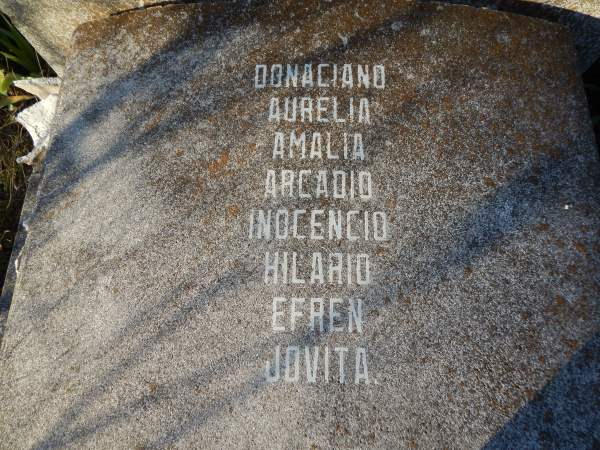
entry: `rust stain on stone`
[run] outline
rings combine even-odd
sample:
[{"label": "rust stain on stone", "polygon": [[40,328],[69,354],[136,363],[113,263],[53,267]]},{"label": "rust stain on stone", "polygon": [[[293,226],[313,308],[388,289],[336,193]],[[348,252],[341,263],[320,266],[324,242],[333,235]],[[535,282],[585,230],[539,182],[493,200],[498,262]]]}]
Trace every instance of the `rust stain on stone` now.
[{"label": "rust stain on stone", "polygon": [[239,207],[236,205],[231,205],[227,207],[227,212],[228,216],[232,217],[236,217],[239,213]]},{"label": "rust stain on stone", "polygon": [[208,164],[208,171],[212,176],[216,176],[224,173],[230,157],[229,151],[225,150],[220,154],[219,158],[213,161]]},{"label": "rust stain on stone", "polygon": [[484,177],[484,179],[483,180],[485,185],[491,188],[495,188],[496,186],[496,184],[492,178],[488,177]]},{"label": "rust stain on stone", "polygon": [[396,207],[396,201],[394,197],[393,196],[389,196],[386,200],[385,203],[385,207],[389,209],[395,209]]},{"label": "rust stain on stone", "polygon": [[564,312],[565,308],[565,306],[567,303],[564,297],[560,295],[557,295],[554,300],[552,304],[548,306],[545,310],[546,313],[549,314],[556,316]]},{"label": "rust stain on stone", "polygon": [[579,320],[591,320],[597,313],[596,309],[593,304],[589,300],[587,295],[581,295],[575,300],[569,303],[562,295],[557,295],[552,304],[545,308],[544,312],[561,321],[568,320],[572,321]]},{"label": "rust stain on stone", "polygon": [[524,393],[528,401],[532,401],[536,396],[537,392],[535,389],[529,388],[525,388]]},{"label": "rust stain on stone", "polygon": [[579,241],[574,241],[573,244],[576,250],[583,255],[587,255],[587,249],[585,245],[581,242]]},{"label": "rust stain on stone", "polygon": [[160,123],[163,117],[164,112],[162,111],[157,111],[144,127],[145,131],[147,132],[151,131],[157,127]]},{"label": "rust stain on stone", "polygon": [[563,336],[562,340],[569,349],[573,351],[577,350],[577,349],[579,345],[579,341],[575,339],[571,339],[564,337]]},{"label": "rust stain on stone", "polygon": [[165,6],[174,17],[173,21],[164,21],[164,15],[158,14],[148,14],[142,10],[84,23],[75,29],[73,34],[74,38],[71,52],[104,47],[109,40],[105,37],[114,35],[120,32],[126,32],[133,35],[143,33],[154,38],[144,40],[144,44],[147,49],[154,53],[172,43],[174,39],[180,39],[186,30],[192,30],[193,25],[198,23],[202,10],[200,6],[188,5],[185,9],[172,6]]},{"label": "rust stain on stone", "polygon": [[154,382],[149,382],[148,384],[148,388],[150,395],[154,395],[156,392],[158,388],[158,385]]}]

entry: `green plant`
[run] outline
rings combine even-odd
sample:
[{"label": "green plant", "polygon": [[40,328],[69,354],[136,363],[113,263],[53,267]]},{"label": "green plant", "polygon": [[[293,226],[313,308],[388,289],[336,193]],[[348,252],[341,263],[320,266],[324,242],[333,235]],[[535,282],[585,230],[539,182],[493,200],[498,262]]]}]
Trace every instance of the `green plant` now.
[{"label": "green plant", "polygon": [[42,67],[37,53],[31,45],[20,33],[8,19],[7,17],[0,13],[0,55],[4,56],[10,63],[6,66],[16,65],[15,70],[20,72],[25,73],[29,76],[42,76]]},{"label": "green plant", "polygon": [[[27,101],[34,98],[13,86],[13,82],[27,76],[40,76],[42,72],[40,60],[33,48],[2,13],[0,13],[0,213],[8,214],[8,211],[13,209],[15,193],[23,194],[26,181],[26,170],[16,163],[16,158],[28,152],[31,147],[31,141],[27,133],[15,119],[16,114]],[[5,217],[0,221],[6,221]]]},{"label": "green plant", "polygon": [[38,56],[34,49],[13,25],[6,16],[0,13],[0,55],[4,57],[4,61],[3,68],[0,69],[0,109],[6,107],[10,110],[14,109],[15,105],[31,99],[32,96],[18,93],[15,89],[11,89],[12,82],[24,77],[16,72],[18,71],[28,76],[40,76],[42,72],[40,61]]},{"label": "green plant", "polygon": [[13,73],[6,73],[0,68],[0,108],[3,108],[7,106],[11,107],[25,101],[29,100],[34,97],[30,95],[10,95],[10,89],[13,82],[14,81],[21,78],[20,76]]},{"label": "green plant", "polygon": [[7,73],[5,74],[4,70],[0,69],[0,94],[4,95],[8,95],[8,91],[13,81],[20,79],[21,77],[13,73]]}]

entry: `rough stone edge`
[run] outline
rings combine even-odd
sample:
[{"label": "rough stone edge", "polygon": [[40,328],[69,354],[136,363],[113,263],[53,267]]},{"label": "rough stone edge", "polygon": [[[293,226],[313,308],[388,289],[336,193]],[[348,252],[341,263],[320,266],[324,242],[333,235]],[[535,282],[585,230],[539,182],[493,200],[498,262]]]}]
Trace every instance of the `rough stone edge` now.
[{"label": "rough stone edge", "polygon": [[2,349],[3,337],[6,333],[9,316],[14,292],[17,280],[21,253],[24,248],[27,236],[29,222],[35,211],[38,200],[38,191],[43,175],[43,165],[38,168],[35,168],[29,178],[24,201],[20,215],[18,229],[11,253],[9,264],[5,277],[1,295],[0,296],[0,354]]},{"label": "rough stone edge", "polygon": [[[424,5],[428,4],[437,6],[440,5],[446,8],[461,8],[481,11],[487,14],[503,15],[505,16],[527,18],[541,26],[541,25],[554,27],[567,33],[574,50],[575,51],[573,34],[571,30],[567,25],[545,18],[516,12],[481,6],[476,6],[448,1],[442,0],[413,0],[419,4]],[[535,2],[530,4],[535,5]]]},{"label": "rough stone edge", "polygon": [[[442,1],[454,4],[468,4],[474,7],[506,12],[544,20],[550,23],[563,25],[570,30],[577,53],[577,72],[581,75],[591,67],[596,61],[600,60],[600,51],[594,51],[595,47],[589,43],[596,34],[590,32],[594,27],[593,23],[597,22],[600,28],[600,16],[577,9],[571,9],[567,4],[560,6],[541,0],[421,0],[425,1]],[[490,2],[486,6],[480,2]]]},{"label": "rough stone edge", "polygon": [[[197,8],[208,13],[213,12],[209,8],[218,6],[224,8],[252,8],[260,5],[256,3],[252,3],[242,0],[227,1],[211,0],[185,0],[175,1],[171,0],[149,5],[133,8],[112,13],[108,16],[99,18],[85,22],[77,26],[73,31],[70,42],[70,48],[72,51],[77,40],[77,34],[83,32],[88,27],[92,27],[104,23],[113,21],[117,18],[127,18],[127,20],[138,14],[150,11],[166,9]],[[477,10],[479,14],[501,15],[511,17],[517,17],[526,18],[538,24],[553,27],[567,33],[575,52],[573,33],[567,25],[544,18],[510,11],[506,11],[493,8],[456,3],[447,2],[443,0],[403,0],[407,3],[414,3],[420,5],[427,5],[440,6],[444,8],[463,9]],[[67,53],[67,59],[71,56]]]},{"label": "rough stone edge", "polygon": [[417,4],[440,6],[444,8],[448,8],[478,10],[477,14],[486,14],[506,17],[510,20],[516,20],[525,18],[534,23],[536,27],[546,27],[553,28],[558,32],[565,36],[565,45],[571,46],[571,52],[572,56],[570,64],[575,72],[580,78],[582,91],[585,99],[585,92],[581,78],[583,72],[580,67],[580,56],[576,44],[576,39],[571,29],[567,25],[544,18],[514,12],[479,6],[468,5],[460,3],[453,3],[443,0],[414,0]]},{"label": "rough stone edge", "polygon": [[[70,38],[69,45],[65,55],[64,68],[68,69],[69,65],[69,61],[72,57],[74,52],[81,50],[80,46],[82,33],[86,33],[88,28],[92,28],[100,26],[106,28],[110,27],[115,28],[119,28],[125,23],[131,22],[135,16],[148,12],[152,13],[158,11],[186,9],[200,11],[203,15],[210,11],[206,9],[211,6],[230,7],[237,5],[248,5],[245,2],[236,0],[229,2],[225,2],[217,0],[185,0],[183,1],[168,1],[115,12],[107,16],[101,17],[79,24],[73,31]],[[68,74],[66,71],[63,77],[63,86],[68,78]],[[89,33],[94,33],[90,29]]]},{"label": "rough stone edge", "polygon": [[100,20],[129,13],[132,12],[136,12],[150,9],[160,7],[173,6],[177,6],[193,4],[211,3],[219,0],[167,0],[163,1],[157,1],[151,4],[145,4],[140,6],[122,10],[112,12],[107,17],[95,19]]}]

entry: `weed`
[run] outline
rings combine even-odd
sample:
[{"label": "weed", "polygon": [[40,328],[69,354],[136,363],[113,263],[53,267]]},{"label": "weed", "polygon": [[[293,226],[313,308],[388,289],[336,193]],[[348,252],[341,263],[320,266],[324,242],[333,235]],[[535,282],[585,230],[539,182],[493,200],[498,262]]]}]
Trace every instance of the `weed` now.
[{"label": "weed", "polygon": [[33,97],[15,88],[12,83],[16,80],[26,77],[34,77],[43,75],[47,66],[40,58],[33,48],[10,22],[7,17],[0,13],[0,174],[0,212],[11,207],[15,192],[23,189],[26,182],[26,173],[22,167],[16,164],[16,158],[28,152],[31,147],[31,142],[27,133],[15,120],[16,115]]},{"label": "weed", "polygon": [[26,178],[27,174],[23,166],[16,163],[16,158],[27,153],[31,147],[31,140],[27,132],[14,119],[13,113],[4,108],[0,110],[0,133],[2,138],[0,140],[0,209],[7,209],[12,205],[13,195],[16,191],[22,190],[25,186]]},{"label": "weed", "polygon": [[7,17],[0,13],[0,53],[6,60],[5,64],[11,72],[23,73],[33,77],[38,77],[43,75],[43,73],[41,61],[37,53],[29,43],[20,33],[8,19]]},{"label": "weed", "polygon": [[6,73],[0,68],[0,108],[8,107],[9,111],[14,110],[14,107],[19,104],[28,100],[30,100],[34,97],[30,95],[11,95],[11,88],[12,82],[21,78],[20,76],[13,73]]}]

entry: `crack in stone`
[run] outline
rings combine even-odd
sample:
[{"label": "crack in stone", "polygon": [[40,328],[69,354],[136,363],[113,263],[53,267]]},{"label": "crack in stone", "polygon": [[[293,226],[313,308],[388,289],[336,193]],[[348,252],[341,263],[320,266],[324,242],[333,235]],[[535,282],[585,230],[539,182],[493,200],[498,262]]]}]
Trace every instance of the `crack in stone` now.
[{"label": "crack in stone", "polygon": [[140,5],[136,7],[118,11],[116,12],[110,13],[109,17],[116,16],[126,14],[132,12],[139,11],[168,6],[175,5],[193,4],[206,3],[201,0],[176,0],[166,1],[154,2],[150,4],[144,4],[143,0],[140,0]]}]

